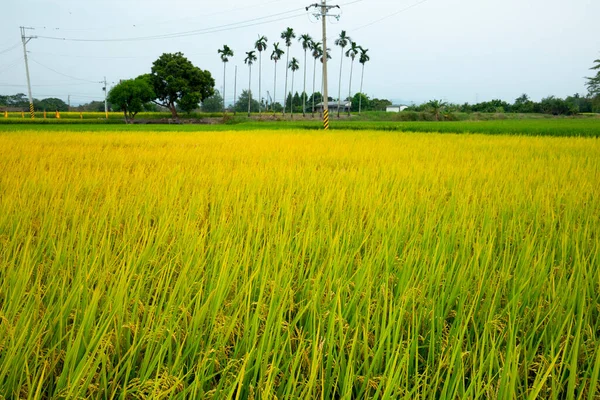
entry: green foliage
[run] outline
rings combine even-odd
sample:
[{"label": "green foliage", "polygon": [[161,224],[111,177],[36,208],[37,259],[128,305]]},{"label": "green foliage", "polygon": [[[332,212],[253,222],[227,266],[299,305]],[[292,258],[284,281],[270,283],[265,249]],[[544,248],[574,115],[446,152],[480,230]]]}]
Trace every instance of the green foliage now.
[{"label": "green foliage", "polygon": [[600,58],[594,61],[595,65],[589,69],[598,71],[594,77],[586,78],[588,82],[586,84],[588,89],[591,96],[596,97],[600,96]]},{"label": "green foliage", "polygon": [[177,118],[177,105],[182,111],[189,112],[196,110],[200,102],[214,94],[214,88],[215,82],[209,71],[205,71],[193,65],[180,51],[176,53],[166,53],[160,56],[153,64],[151,71],[151,82],[159,104],[168,108],[171,112],[173,117]]},{"label": "green foliage", "polygon": [[360,111],[359,110],[359,105],[361,106],[362,110],[362,111],[366,111],[371,110],[371,101],[367,95],[360,93],[356,93],[353,97],[351,101],[352,103],[351,107],[351,111],[356,112]]},{"label": "green foliage", "polygon": [[48,98],[38,101],[34,99],[34,106],[36,110],[59,111],[68,111],[69,109],[68,104],[62,100],[57,98]]},{"label": "green foliage", "polygon": [[[235,105],[235,111],[240,112],[247,112],[248,110],[249,94],[248,90],[243,90],[239,96],[237,101]],[[250,104],[250,112],[259,112],[259,102],[252,96]]]},{"label": "green foliage", "polygon": [[123,111],[126,121],[131,122],[139,112],[144,111],[146,104],[153,100],[156,96],[150,83],[150,79],[148,75],[144,75],[134,79],[126,80],[120,82],[111,89],[108,95],[109,100],[118,111]]},{"label": "green foliage", "polygon": [[578,113],[579,109],[575,105],[564,100],[553,96],[548,97],[543,99],[540,104],[540,108],[542,113],[554,115],[573,115]]},{"label": "green foliage", "polygon": [[223,112],[223,98],[218,90],[215,90],[215,93],[211,96],[203,100],[201,107],[202,112]]}]

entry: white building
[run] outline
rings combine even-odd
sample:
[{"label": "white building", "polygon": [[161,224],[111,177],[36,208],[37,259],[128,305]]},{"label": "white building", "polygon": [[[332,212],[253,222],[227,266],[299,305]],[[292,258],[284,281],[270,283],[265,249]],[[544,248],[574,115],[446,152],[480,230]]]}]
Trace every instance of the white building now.
[{"label": "white building", "polygon": [[391,106],[387,106],[386,108],[386,112],[395,112],[397,113],[405,110],[409,107],[405,105],[393,105]]}]

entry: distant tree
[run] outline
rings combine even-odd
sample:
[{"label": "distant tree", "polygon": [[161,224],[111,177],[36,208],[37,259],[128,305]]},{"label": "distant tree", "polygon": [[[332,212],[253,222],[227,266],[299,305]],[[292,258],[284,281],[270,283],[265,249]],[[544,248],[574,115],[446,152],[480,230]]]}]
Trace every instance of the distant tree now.
[{"label": "distant tree", "polygon": [[340,72],[339,76],[338,99],[338,107],[337,114],[338,118],[340,117],[341,99],[341,90],[342,74],[342,70],[344,55],[344,48],[350,43],[352,39],[348,36],[345,30],[342,30],[339,36],[335,41],[335,45],[340,47],[341,49]]},{"label": "distant tree", "polygon": [[[262,52],[267,49],[267,43],[268,39],[264,36],[260,36],[258,40],[255,43],[255,48],[259,53],[259,83],[258,100],[262,105]],[[259,108],[259,114],[261,111],[260,106]]]},{"label": "distant tree", "polygon": [[314,118],[315,108],[315,96],[314,98],[316,79],[316,64],[317,60],[322,56],[323,49],[322,51],[322,43],[320,42],[313,42],[312,45],[313,67],[313,89],[312,87],[313,96],[311,96],[312,102],[312,115]]},{"label": "distant tree", "polygon": [[[360,45],[359,47],[356,42],[352,41],[350,44],[350,48],[346,51],[345,56],[351,58],[351,68],[350,72],[349,87],[348,98],[351,102],[352,94],[351,96],[352,88],[353,66],[355,58],[359,53],[361,49]],[[351,113],[351,109],[349,107],[348,111],[348,115],[349,117]]]},{"label": "distant tree", "polygon": [[275,113],[282,112],[283,108],[283,107],[280,102],[275,102],[271,104],[272,111]]},{"label": "distant tree", "polygon": [[[281,33],[281,38],[285,40],[285,43],[287,47],[286,73],[285,88],[285,95],[287,98],[288,92],[287,94],[288,74],[289,59],[290,53],[290,47],[292,43],[292,39],[296,38],[295,32],[292,28],[288,27],[286,30]],[[284,104],[283,116],[284,115],[285,115],[286,108]]]},{"label": "distant tree", "polygon": [[248,90],[243,90],[239,97],[238,97],[237,101],[235,105],[235,110],[238,112],[246,112],[249,101],[250,103],[250,108],[251,112],[258,112],[259,107],[259,103],[256,99],[251,99]]},{"label": "distant tree", "polygon": [[385,111],[387,107],[392,105],[392,102],[386,99],[380,99],[374,98],[374,99],[370,101],[371,109],[371,110],[376,111]]},{"label": "distant tree", "polygon": [[[313,42],[311,36],[307,34],[304,34],[298,37],[304,51],[304,79],[303,92],[306,93],[306,81],[307,61],[307,51],[312,50]],[[303,117],[306,115],[306,103],[304,98],[302,106]]]},{"label": "distant tree", "polygon": [[[294,57],[293,57],[289,64],[289,68],[292,72],[292,76],[291,93],[295,92],[294,91],[294,82],[295,72],[300,68],[299,63],[299,61]],[[294,102],[293,100],[290,108],[291,116],[293,119],[293,110]],[[298,95],[298,97],[298,102],[300,99]]]},{"label": "distant tree", "polygon": [[365,95],[361,93],[356,93],[352,99],[351,101],[352,103],[351,105],[352,111],[358,111],[360,107],[361,108],[364,107],[364,109],[369,110],[370,108],[370,99]]},{"label": "distant tree", "polygon": [[[251,52],[246,52],[247,56],[244,61],[248,66],[249,68],[249,85],[248,92],[249,96],[248,101],[248,117],[250,117],[251,111],[251,98],[252,100],[251,84],[252,66],[253,64],[256,60],[255,51],[249,51]],[[259,112],[260,110],[260,102],[259,104]]]},{"label": "distant tree", "polygon": [[522,95],[516,99],[512,107],[512,111],[518,113],[533,113],[534,111],[534,102],[530,100],[527,94]]},{"label": "distant tree", "polygon": [[277,78],[277,62],[282,58],[280,57],[284,54],[283,50],[279,48],[279,43],[274,43],[274,49],[272,53],[270,58],[274,61],[275,65],[274,72],[274,87],[273,102],[276,102],[276,98]]},{"label": "distant tree", "polygon": [[201,109],[202,112],[221,112],[224,110],[223,105],[223,98],[218,90],[215,90],[215,93],[211,96],[207,98],[202,102]]},{"label": "distant tree", "polygon": [[558,98],[554,96],[550,96],[541,100],[540,104],[541,112],[545,114],[557,115],[574,115],[579,113],[579,109],[574,105],[562,99]]},{"label": "distant tree", "polygon": [[222,110],[225,110],[225,106],[226,84],[226,65],[230,58],[234,56],[234,52],[233,51],[228,45],[224,45],[223,48],[218,50],[218,54],[220,54],[221,62],[222,60],[224,68],[223,77],[223,89],[222,106]]},{"label": "distant tree", "polygon": [[598,71],[594,77],[590,77],[586,78],[588,82],[586,85],[591,96],[596,97],[600,96],[600,58],[594,61],[595,65],[589,69]]},{"label": "distant tree", "polygon": [[[361,47],[360,50],[359,62],[362,66],[361,79],[360,93],[363,93],[364,71],[365,65],[370,59],[369,55],[367,54],[369,50]],[[359,114],[361,113],[363,96],[362,98],[362,95],[359,99],[359,105],[358,110]]]},{"label": "distant tree", "polygon": [[143,111],[145,104],[152,101],[156,97],[147,75],[143,75],[137,78],[122,81],[113,87],[108,94],[108,99],[112,105],[120,111],[123,111],[126,123],[131,123],[139,112]]},{"label": "distant tree", "polygon": [[58,111],[69,111],[69,106],[63,100],[56,98],[48,98],[38,101],[34,101],[35,109],[41,110]]},{"label": "distant tree", "polygon": [[156,97],[155,103],[165,107],[171,111],[173,118],[178,118],[177,107],[186,112],[190,112],[197,108],[199,103],[214,94],[214,90],[215,82],[210,73],[199,68],[193,65],[180,51],[176,53],[165,53],[158,58],[153,64],[151,71],[150,78]]},{"label": "distant tree", "polygon": [[440,100],[432,100],[427,103],[427,107],[430,113],[434,116],[436,121],[440,121],[440,115],[444,110],[447,105],[446,102],[444,102]]}]

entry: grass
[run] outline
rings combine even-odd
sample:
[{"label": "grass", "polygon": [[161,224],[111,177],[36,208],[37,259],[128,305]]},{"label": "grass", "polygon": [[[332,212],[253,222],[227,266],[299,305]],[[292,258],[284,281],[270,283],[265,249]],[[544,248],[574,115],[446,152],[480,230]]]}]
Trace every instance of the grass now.
[{"label": "grass", "polygon": [[[561,136],[600,137],[600,119],[588,118],[577,119],[569,118],[558,118],[556,119],[523,120],[458,121],[454,122],[402,122],[333,120],[331,126],[333,130],[395,131],[414,132],[467,133],[481,133],[497,135]],[[123,125],[117,120],[90,124],[91,120],[47,120],[45,125],[37,121],[22,123],[22,120],[8,120],[9,124],[0,124],[0,132],[43,131],[61,131],[65,130],[83,132],[91,131],[100,132],[136,132],[140,131],[151,132],[171,132],[175,131],[190,132],[218,131],[283,130],[295,129],[300,130],[318,130],[323,128],[320,121],[250,121],[242,117],[237,117],[225,124],[203,125]],[[65,126],[64,121],[69,121]]]},{"label": "grass", "polygon": [[362,398],[515,398],[596,399],[600,369],[600,145],[596,139],[405,133],[375,131],[327,133],[295,130],[239,132],[70,132],[37,130],[0,132],[0,393],[7,398]]}]

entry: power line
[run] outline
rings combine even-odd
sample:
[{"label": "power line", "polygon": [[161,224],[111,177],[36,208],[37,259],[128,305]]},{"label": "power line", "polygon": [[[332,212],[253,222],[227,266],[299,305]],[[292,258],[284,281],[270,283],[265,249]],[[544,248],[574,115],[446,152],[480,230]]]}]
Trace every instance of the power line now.
[{"label": "power line", "polygon": [[2,73],[14,67],[20,63],[23,59],[23,56],[19,56],[18,58],[12,61],[8,64],[3,65],[5,66],[0,67],[0,73]]},{"label": "power line", "polygon": [[30,57],[31,61],[57,74],[74,80],[83,81],[91,83],[101,83],[100,81],[96,81],[85,79],[74,77],[73,76],[62,73],[52,68],[38,62]]},{"label": "power line", "polygon": [[6,53],[15,49],[21,45],[21,43],[20,42],[10,47],[0,51],[0,54],[2,54]]},{"label": "power line", "polygon": [[[255,26],[299,17],[305,15],[305,10],[300,8],[279,13],[238,22],[196,30],[179,32],[159,35],[125,38],[103,39],[85,39],[47,36],[38,36],[38,38],[51,40],[55,40],[79,42],[119,42],[138,41],[155,40],[176,38],[201,35]],[[296,14],[284,17],[285,14],[298,13]]]},{"label": "power line", "polygon": [[402,9],[398,11],[387,15],[383,17],[354,29],[351,31],[357,31],[376,24],[387,19],[409,10],[415,7],[428,1],[429,0],[422,0],[418,2]]}]

